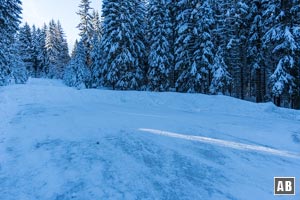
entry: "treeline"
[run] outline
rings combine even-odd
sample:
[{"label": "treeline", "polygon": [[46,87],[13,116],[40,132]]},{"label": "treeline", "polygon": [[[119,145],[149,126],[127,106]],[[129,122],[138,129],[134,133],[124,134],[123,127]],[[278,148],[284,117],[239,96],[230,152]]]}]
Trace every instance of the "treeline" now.
[{"label": "treeline", "polygon": [[[35,77],[63,78],[67,85],[82,88],[92,88],[107,87],[113,89],[124,90],[171,91],[195,93],[214,94],[220,93],[243,99],[259,102],[273,101],[276,105],[300,109],[300,4],[299,0],[161,0],[103,0],[102,17],[90,7],[90,0],[81,0],[78,14],[81,20],[78,26],[80,33],[80,40],[75,44],[70,61],[67,52],[67,44],[60,24],[52,21],[48,26],[41,29],[33,28],[29,31],[26,25],[17,33],[20,20],[20,1],[1,0],[0,11],[1,40],[0,45],[0,85],[7,84],[13,80],[17,82],[25,82],[28,74]],[[25,43],[22,38],[28,38],[31,32],[31,42]]]},{"label": "treeline", "polygon": [[62,28],[60,22],[51,21],[50,23],[42,28],[30,27],[27,23],[23,26],[20,27],[22,9],[20,0],[1,0],[0,3],[0,86],[12,83],[25,83],[29,76],[36,77],[59,78],[63,78],[64,69],[70,59],[68,51],[68,45]]},{"label": "treeline", "polygon": [[65,69],[65,67],[68,63],[70,59],[68,48],[68,44],[65,38],[65,34],[59,21],[56,22],[52,19],[49,24],[45,25],[41,28],[37,28],[33,25],[31,28],[27,23],[21,27],[17,35],[19,46],[19,54],[21,59],[25,65],[28,75],[32,77],[38,77],[49,78],[62,79]]},{"label": "treeline", "polygon": [[279,106],[299,108],[300,66],[299,62],[300,34],[300,5],[299,0],[194,0],[151,0],[147,1],[137,0],[125,0],[121,1],[103,0],[102,16],[101,20],[92,11],[89,0],[82,0],[80,7],[81,24],[77,27],[81,30],[81,39],[77,44],[65,76],[65,81],[69,86],[92,87],[107,87],[120,90],[172,91],[211,94],[221,93],[243,99],[259,102],[273,101]]}]

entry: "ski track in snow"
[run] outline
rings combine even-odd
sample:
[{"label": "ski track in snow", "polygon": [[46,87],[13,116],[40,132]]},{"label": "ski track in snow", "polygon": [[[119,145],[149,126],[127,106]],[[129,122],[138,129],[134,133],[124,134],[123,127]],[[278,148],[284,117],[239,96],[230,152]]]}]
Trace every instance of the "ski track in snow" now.
[{"label": "ski track in snow", "polygon": [[262,146],[245,144],[244,143],[240,143],[229,141],[211,138],[206,137],[196,136],[184,134],[175,133],[166,131],[150,129],[141,128],[138,130],[145,132],[147,132],[153,134],[165,136],[175,138],[179,138],[181,139],[194,141],[211,144],[234,149],[248,151],[252,151],[270,154],[278,156],[294,158],[300,159],[300,154],[299,154],[292,152],[280,150],[275,149]]}]

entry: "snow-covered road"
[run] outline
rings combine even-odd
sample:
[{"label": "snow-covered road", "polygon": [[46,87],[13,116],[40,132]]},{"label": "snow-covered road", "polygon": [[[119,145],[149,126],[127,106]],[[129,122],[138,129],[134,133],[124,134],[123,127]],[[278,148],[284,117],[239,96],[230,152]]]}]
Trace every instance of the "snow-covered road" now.
[{"label": "snow-covered road", "polygon": [[[27,85],[16,85],[0,88],[0,200],[29,200],[40,199],[44,200],[95,199],[217,199],[239,199],[278,199],[273,196],[273,176],[296,176],[300,181],[300,112],[291,110],[277,108],[271,104],[253,104],[228,97],[191,94],[131,92],[100,90],[79,90],[65,87],[60,81],[39,79],[31,79]],[[280,199],[299,199],[300,191],[296,189],[297,194],[293,197],[280,197]]]}]

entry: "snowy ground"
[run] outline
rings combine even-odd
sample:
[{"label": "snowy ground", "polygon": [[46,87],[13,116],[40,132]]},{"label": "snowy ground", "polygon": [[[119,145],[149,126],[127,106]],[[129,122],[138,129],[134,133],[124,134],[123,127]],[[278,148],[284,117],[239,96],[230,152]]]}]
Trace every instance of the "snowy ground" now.
[{"label": "snowy ground", "polygon": [[[169,93],[128,92],[99,90],[78,90],[66,87],[59,81],[36,79],[31,79],[27,85],[16,85],[0,88],[0,200],[65,200],[74,199],[83,200],[106,199],[217,199],[249,200],[258,199],[300,199],[300,112],[291,110],[277,108],[271,104],[255,104],[227,97]],[[296,176],[297,180],[296,197],[273,197],[273,176]]]}]

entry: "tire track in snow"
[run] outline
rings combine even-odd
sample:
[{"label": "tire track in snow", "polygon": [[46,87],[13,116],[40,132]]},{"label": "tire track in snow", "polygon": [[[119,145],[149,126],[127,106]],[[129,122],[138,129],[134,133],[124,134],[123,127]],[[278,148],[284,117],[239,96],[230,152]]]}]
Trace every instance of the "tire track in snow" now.
[{"label": "tire track in snow", "polygon": [[217,139],[199,136],[188,135],[171,132],[159,130],[152,129],[140,128],[139,131],[145,132],[157,135],[167,136],[168,137],[176,138],[204,143],[230,148],[239,150],[248,151],[260,152],[262,153],[271,154],[277,156],[285,157],[294,158],[300,159],[300,154],[299,154],[292,152],[281,150],[279,150],[262,146],[245,144],[246,143],[241,143],[224,140]]}]

